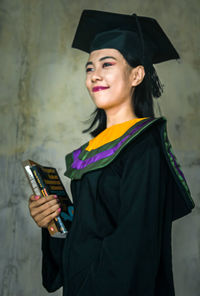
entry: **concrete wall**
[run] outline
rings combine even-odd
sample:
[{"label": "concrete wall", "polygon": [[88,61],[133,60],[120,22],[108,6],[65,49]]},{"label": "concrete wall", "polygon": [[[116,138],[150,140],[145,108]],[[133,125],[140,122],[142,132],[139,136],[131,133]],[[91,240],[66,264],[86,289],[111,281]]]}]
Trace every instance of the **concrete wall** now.
[{"label": "concrete wall", "polygon": [[[20,161],[29,158],[45,164],[57,167],[62,177],[65,169],[64,160],[65,154],[78,147],[89,139],[89,135],[84,135],[80,132],[86,127],[83,122],[95,108],[84,86],[84,65],[87,59],[87,55],[71,48],[71,44],[82,9],[97,9],[130,14],[134,12],[140,15],[152,16],[156,18],[170,37],[182,58],[180,62],[172,61],[161,64],[156,67],[161,80],[165,85],[165,92],[159,101],[163,115],[167,116],[169,138],[187,179],[194,199],[196,203],[196,207],[192,214],[174,222],[173,227],[173,264],[176,296],[198,296],[200,289],[200,191],[199,187],[200,177],[200,140],[199,136],[200,110],[200,55],[200,36],[199,32],[200,22],[200,5],[198,0],[159,0],[149,1],[129,0],[125,1],[57,0],[0,0],[0,80],[1,84],[0,101],[0,142],[1,193],[0,206],[0,235],[1,239],[0,258],[0,296],[15,296],[48,295],[41,283],[41,268],[40,231],[29,216],[28,205],[28,198],[31,192],[25,178]],[[63,177],[66,187],[69,188],[69,180]],[[62,295],[60,291],[51,295]]]}]

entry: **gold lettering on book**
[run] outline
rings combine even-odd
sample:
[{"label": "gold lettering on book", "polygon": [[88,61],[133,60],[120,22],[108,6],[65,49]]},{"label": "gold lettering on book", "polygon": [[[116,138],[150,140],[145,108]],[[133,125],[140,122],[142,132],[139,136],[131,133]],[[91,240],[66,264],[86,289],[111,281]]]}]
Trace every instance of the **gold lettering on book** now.
[{"label": "gold lettering on book", "polygon": [[53,190],[63,190],[63,187],[61,186],[50,186],[50,189]]},{"label": "gold lettering on book", "polygon": [[40,167],[41,170],[46,173],[55,173],[55,169],[51,168],[48,168]]},{"label": "gold lettering on book", "polygon": [[44,179],[45,184],[59,185],[62,183],[59,181],[52,180],[48,180]]},{"label": "gold lettering on book", "polygon": [[51,179],[57,179],[58,181],[59,177],[56,175],[54,175],[48,174],[48,178]]},{"label": "gold lettering on book", "polygon": [[38,176],[36,172],[37,171],[33,171],[34,174],[39,184],[40,188],[42,188],[42,185]]}]

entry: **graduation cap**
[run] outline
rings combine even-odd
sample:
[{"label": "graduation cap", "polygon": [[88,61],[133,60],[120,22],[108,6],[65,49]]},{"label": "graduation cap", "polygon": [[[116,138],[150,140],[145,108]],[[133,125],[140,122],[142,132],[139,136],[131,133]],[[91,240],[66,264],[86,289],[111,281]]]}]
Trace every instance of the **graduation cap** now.
[{"label": "graduation cap", "polygon": [[180,57],[178,53],[156,20],[149,17],[137,16],[136,14],[130,15],[91,10],[83,10],[75,35],[72,45],[73,48],[76,48],[89,53],[95,50],[107,48],[113,48],[119,50],[125,59],[129,56],[139,59],[146,68],[150,65],[173,59],[179,59]]}]

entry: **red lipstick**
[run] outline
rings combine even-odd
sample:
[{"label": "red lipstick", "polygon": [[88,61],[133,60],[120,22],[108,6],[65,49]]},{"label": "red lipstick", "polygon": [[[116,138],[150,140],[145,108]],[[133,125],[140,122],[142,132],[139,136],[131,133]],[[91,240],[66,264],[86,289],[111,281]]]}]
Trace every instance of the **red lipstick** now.
[{"label": "red lipstick", "polygon": [[94,92],[100,91],[103,90],[107,89],[110,87],[99,86],[95,86],[97,87],[93,87],[92,90]]}]

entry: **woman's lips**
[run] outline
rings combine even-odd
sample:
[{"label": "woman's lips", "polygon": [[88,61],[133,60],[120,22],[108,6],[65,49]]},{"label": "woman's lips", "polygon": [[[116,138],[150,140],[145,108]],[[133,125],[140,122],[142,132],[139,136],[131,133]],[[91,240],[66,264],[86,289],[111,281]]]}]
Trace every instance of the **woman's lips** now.
[{"label": "woman's lips", "polygon": [[107,89],[110,87],[99,86],[95,86],[97,87],[93,87],[92,90],[94,92],[100,91],[103,90]]}]

